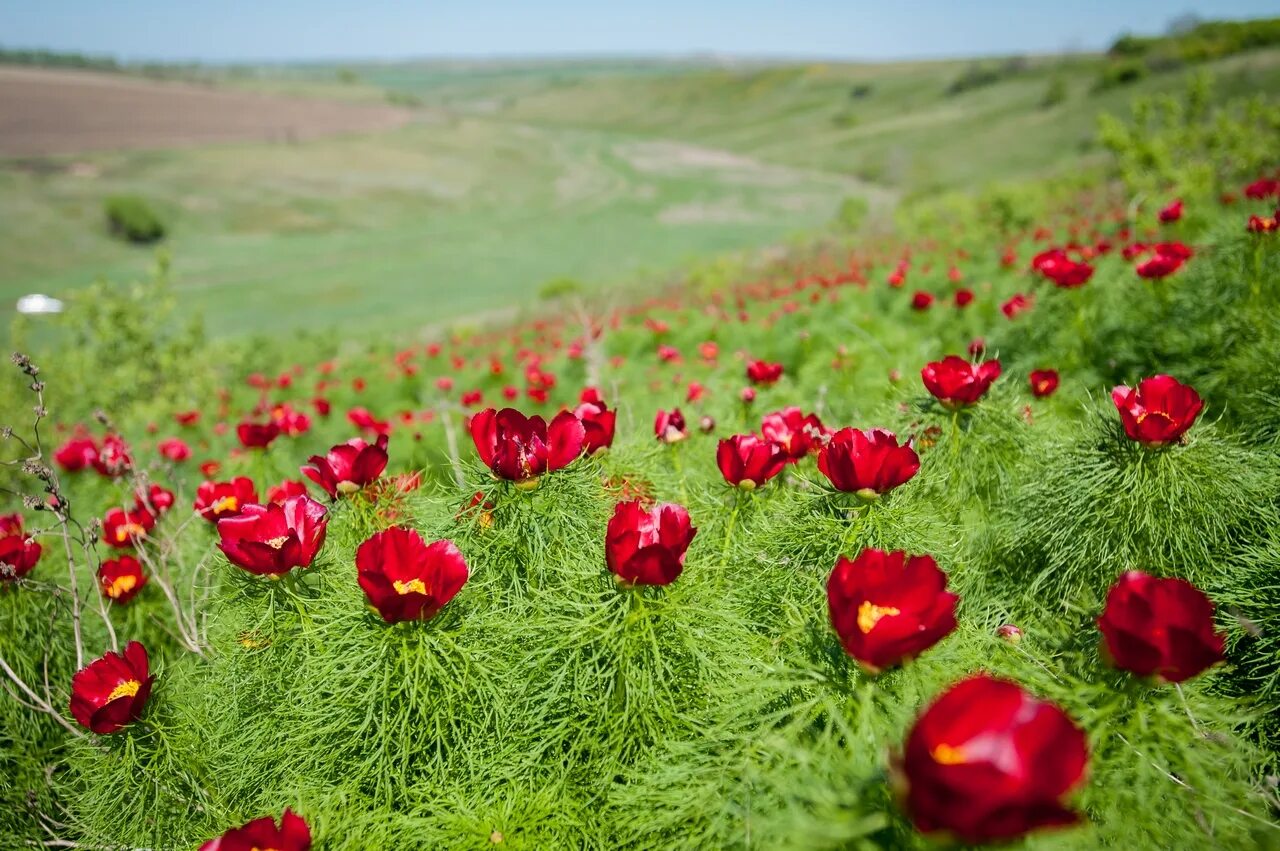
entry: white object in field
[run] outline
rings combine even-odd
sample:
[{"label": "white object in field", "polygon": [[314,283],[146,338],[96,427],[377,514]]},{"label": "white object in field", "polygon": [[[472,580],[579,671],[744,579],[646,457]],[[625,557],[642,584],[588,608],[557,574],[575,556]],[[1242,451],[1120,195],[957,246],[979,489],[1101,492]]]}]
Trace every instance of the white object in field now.
[{"label": "white object in field", "polygon": [[28,314],[49,314],[60,313],[64,306],[61,300],[41,294],[29,294],[18,299],[16,308],[19,313]]}]

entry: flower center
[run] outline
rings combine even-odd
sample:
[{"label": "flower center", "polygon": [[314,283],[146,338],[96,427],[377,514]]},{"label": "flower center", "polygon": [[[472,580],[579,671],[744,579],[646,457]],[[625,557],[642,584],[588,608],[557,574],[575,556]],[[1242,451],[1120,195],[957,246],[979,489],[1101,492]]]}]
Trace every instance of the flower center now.
[{"label": "flower center", "polygon": [[859,629],[865,634],[869,633],[883,617],[900,615],[900,609],[888,606],[880,607],[868,601],[864,601],[858,609],[857,624]]},{"label": "flower center", "polygon": [[281,536],[265,540],[264,543],[273,549],[280,550],[288,539],[287,535]]},{"label": "flower center", "polygon": [[121,682],[108,696],[107,703],[123,697],[134,697],[138,692],[141,686],[140,681],[132,679]]},{"label": "flower center", "polygon": [[962,747],[955,747],[944,744],[940,744],[931,750],[931,756],[935,762],[941,765],[953,765],[962,764],[967,761],[967,755]]},{"label": "flower center", "polygon": [[106,590],[107,595],[113,599],[117,599],[124,594],[132,590],[137,584],[137,577],[132,575],[124,575],[112,580]]},{"label": "flower center", "polygon": [[422,579],[414,579],[406,583],[399,581],[394,581],[393,586],[396,592],[401,595],[412,593],[427,595],[428,591],[425,584]]},{"label": "flower center", "polygon": [[146,537],[146,528],[139,524],[130,522],[117,526],[116,537],[117,542],[123,542],[127,540],[131,537]]},{"label": "flower center", "polygon": [[234,496],[227,496],[217,500],[212,504],[211,509],[213,514],[217,514],[230,513],[238,511],[238,499]]}]

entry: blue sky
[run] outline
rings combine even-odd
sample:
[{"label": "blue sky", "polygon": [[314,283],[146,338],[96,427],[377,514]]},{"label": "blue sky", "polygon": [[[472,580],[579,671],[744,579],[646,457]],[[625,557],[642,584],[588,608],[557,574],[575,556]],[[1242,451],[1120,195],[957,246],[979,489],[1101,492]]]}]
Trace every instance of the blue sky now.
[{"label": "blue sky", "polygon": [[1175,15],[1192,11],[1206,17],[1280,16],[1280,2],[1170,0],[903,0],[644,0],[476,0],[467,3],[426,0],[191,0],[0,0],[0,45],[74,50],[137,59],[228,61],[345,58],[725,53],[734,55],[874,59],[1055,51],[1104,47],[1120,31],[1157,32]]}]

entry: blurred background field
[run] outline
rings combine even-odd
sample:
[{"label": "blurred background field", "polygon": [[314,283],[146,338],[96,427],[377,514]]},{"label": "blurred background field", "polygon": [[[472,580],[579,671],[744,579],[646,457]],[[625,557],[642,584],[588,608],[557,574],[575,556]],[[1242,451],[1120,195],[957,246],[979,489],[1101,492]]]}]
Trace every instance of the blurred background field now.
[{"label": "blurred background field", "polygon": [[[1181,91],[1188,68],[1210,71],[1221,97],[1280,88],[1280,49],[1264,46],[1205,61],[1134,64],[1123,57],[1087,54],[887,63],[773,63],[695,58],[675,60],[515,60],[241,66],[118,66],[63,70],[67,57],[0,56],[21,63],[0,70],[0,168],[0,324],[7,326],[18,296],[78,289],[100,277],[120,281],[141,276],[153,261],[152,252],[113,238],[103,221],[103,198],[126,192],[146,198],[169,227],[165,243],[183,305],[200,312],[211,335],[276,332],[341,325],[343,334],[414,329],[462,318],[502,316],[565,283],[591,291],[672,281],[700,259],[781,244],[831,227],[845,199],[860,199],[880,222],[898,202],[949,190],[1070,172],[1101,160],[1095,125],[1100,111],[1123,113],[1134,96]],[[211,103],[237,120],[220,122],[212,141],[169,106],[178,102],[197,115]],[[18,116],[13,107],[41,97],[61,104]],[[104,92],[127,87],[133,110],[121,111]]]}]

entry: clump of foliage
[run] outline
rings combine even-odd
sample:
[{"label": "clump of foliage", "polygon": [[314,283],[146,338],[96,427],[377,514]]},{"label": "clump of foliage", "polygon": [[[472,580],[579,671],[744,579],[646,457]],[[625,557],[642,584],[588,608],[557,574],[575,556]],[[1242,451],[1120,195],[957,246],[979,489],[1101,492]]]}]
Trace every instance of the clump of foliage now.
[{"label": "clump of foliage", "polygon": [[165,223],[147,200],[137,195],[115,195],[104,200],[104,211],[110,231],[114,236],[132,243],[141,244],[150,244],[163,239],[167,231]]}]

